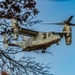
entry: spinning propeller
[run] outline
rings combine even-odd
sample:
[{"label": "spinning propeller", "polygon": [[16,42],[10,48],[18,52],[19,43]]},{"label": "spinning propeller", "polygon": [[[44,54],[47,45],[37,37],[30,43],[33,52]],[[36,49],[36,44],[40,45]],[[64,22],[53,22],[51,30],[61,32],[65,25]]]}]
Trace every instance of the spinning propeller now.
[{"label": "spinning propeller", "polygon": [[48,0],[51,1],[71,1],[69,0]]},{"label": "spinning propeller", "polygon": [[[61,2],[61,1],[70,1],[70,0],[47,0],[47,1],[57,1],[57,2]],[[46,0],[45,0],[46,1]]]},{"label": "spinning propeller", "polygon": [[42,23],[44,24],[48,24],[59,25],[66,25],[64,24],[71,26],[75,26],[75,24],[70,23],[73,17],[74,16],[70,16],[69,19],[62,22],[56,23]]}]

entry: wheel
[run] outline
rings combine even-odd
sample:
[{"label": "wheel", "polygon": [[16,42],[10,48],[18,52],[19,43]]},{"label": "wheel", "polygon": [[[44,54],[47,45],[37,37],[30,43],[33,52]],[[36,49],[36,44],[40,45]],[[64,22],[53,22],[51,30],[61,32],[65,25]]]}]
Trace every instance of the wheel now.
[{"label": "wheel", "polygon": [[28,51],[32,51],[31,50],[30,46],[27,46],[26,50]]},{"label": "wheel", "polygon": [[47,51],[43,50],[42,49],[42,53],[45,53]]},{"label": "wheel", "polygon": [[56,43],[56,45],[59,45],[59,43]]}]

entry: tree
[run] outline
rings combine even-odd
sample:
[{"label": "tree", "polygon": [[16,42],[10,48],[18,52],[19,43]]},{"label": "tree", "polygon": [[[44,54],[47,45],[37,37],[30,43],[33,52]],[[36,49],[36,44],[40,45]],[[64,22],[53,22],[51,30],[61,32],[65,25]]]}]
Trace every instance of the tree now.
[{"label": "tree", "polygon": [[20,23],[22,25],[31,25],[41,21],[37,20],[38,21],[32,21],[32,19],[34,19],[39,12],[37,8],[36,7],[36,2],[33,0],[12,0],[14,1],[10,0],[6,0],[5,2],[3,1],[4,2],[0,2],[0,8],[4,9],[0,11],[0,16],[1,18],[5,18],[10,19],[14,17],[17,19],[18,23]]},{"label": "tree", "polygon": [[2,71],[1,74],[4,75],[10,75],[6,73],[8,72]]},{"label": "tree", "polygon": [[[7,0],[0,2],[0,34],[1,38],[3,35],[4,37],[7,36],[7,37],[4,42],[5,43],[13,41],[12,38],[11,34],[12,28],[11,30],[10,24],[8,20],[9,18],[9,20],[13,18],[15,18],[16,19],[18,24],[16,24],[20,27],[19,30],[21,27],[21,25],[26,26],[35,24],[41,22],[40,20],[36,20],[36,22],[34,19],[39,12],[37,8],[36,7],[36,2],[33,0]],[[16,56],[17,55],[22,53],[23,55],[23,53],[17,46],[17,49],[13,48],[14,47],[2,48],[1,46],[0,51],[0,60],[1,58],[0,63],[0,71],[5,71],[7,72],[11,75],[24,75],[22,74],[27,75],[52,75],[48,73],[48,71],[50,67],[47,66],[49,65],[44,66],[43,64],[38,63],[33,60],[35,59],[31,57],[27,57],[24,55],[22,56],[17,59]],[[8,42],[7,40],[8,37]]]}]

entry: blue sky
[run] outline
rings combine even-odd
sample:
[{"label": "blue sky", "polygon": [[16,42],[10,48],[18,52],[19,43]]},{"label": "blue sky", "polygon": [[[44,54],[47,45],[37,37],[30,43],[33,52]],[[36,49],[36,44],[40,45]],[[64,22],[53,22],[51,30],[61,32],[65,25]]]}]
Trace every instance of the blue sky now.
[{"label": "blue sky", "polygon": [[[50,66],[53,68],[50,69],[50,73],[53,73],[55,75],[75,75],[75,27],[72,27],[72,44],[69,46],[66,45],[65,42],[64,38],[62,39],[59,46],[55,45],[53,45],[47,49],[51,50],[52,53],[53,51],[53,56],[52,56],[48,54],[39,54],[32,53],[31,56],[33,56],[33,54],[36,56],[36,60],[40,62],[44,62],[42,63],[46,64],[50,62],[51,62]],[[43,21],[43,23],[52,22],[50,23],[55,22],[61,22],[67,19],[72,15],[74,16],[71,22],[74,23],[75,23],[75,0],[66,1],[62,1],[58,2],[59,1],[55,2],[57,1],[43,0],[37,0],[38,4],[37,2],[37,6],[40,12],[38,16],[38,19],[42,19]],[[35,30],[44,31],[58,31],[56,32],[62,31],[63,26],[45,25],[39,24],[34,26]]]},{"label": "blue sky", "polygon": [[[53,53],[53,56],[49,54],[45,54],[39,53],[38,54],[34,52],[27,52],[23,54],[26,54],[26,56],[35,57],[37,58],[35,60],[38,62],[42,63],[47,64],[51,62],[51,64],[49,66],[53,67],[50,69],[50,73],[54,74],[55,75],[75,75],[75,27],[72,27],[72,33],[73,31],[72,35],[73,33],[72,38],[72,44],[69,46],[66,45],[65,42],[64,38],[61,40],[59,44],[60,44],[59,46],[55,45],[53,45],[50,47],[49,47],[47,51],[49,50],[50,51]],[[47,0],[36,0],[37,2],[37,8],[38,8],[40,12],[38,16],[37,14],[37,18],[44,21],[43,22],[43,23],[52,22],[50,23],[55,22],[61,22],[67,19],[72,15],[74,16],[71,22],[74,23],[75,23],[75,0],[65,1],[59,1],[59,2]],[[40,24],[36,24],[38,25],[34,25],[32,28],[36,30],[49,32],[50,31],[58,31],[56,32],[62,31],[63,27],[63,26],[46,25]]]}]

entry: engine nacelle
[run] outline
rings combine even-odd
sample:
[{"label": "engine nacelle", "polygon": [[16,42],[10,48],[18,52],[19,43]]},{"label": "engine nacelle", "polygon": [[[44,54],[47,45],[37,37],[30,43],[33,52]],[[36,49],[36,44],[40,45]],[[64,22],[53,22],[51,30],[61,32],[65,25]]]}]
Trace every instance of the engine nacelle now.
[{"label": "engine nacelle", "polygon": [[69,36],[65,36],[65,39],[66,45],[70,45],[72,41],[71,33],[70,32]]},{"label": "engine nacelle", "polygon": [[72,30],[70,26],[66,26],[65,29],[64,33],[65,32],[68,34],[65,35],[65,39],[66,45],[70,45],[72,42]]}]

